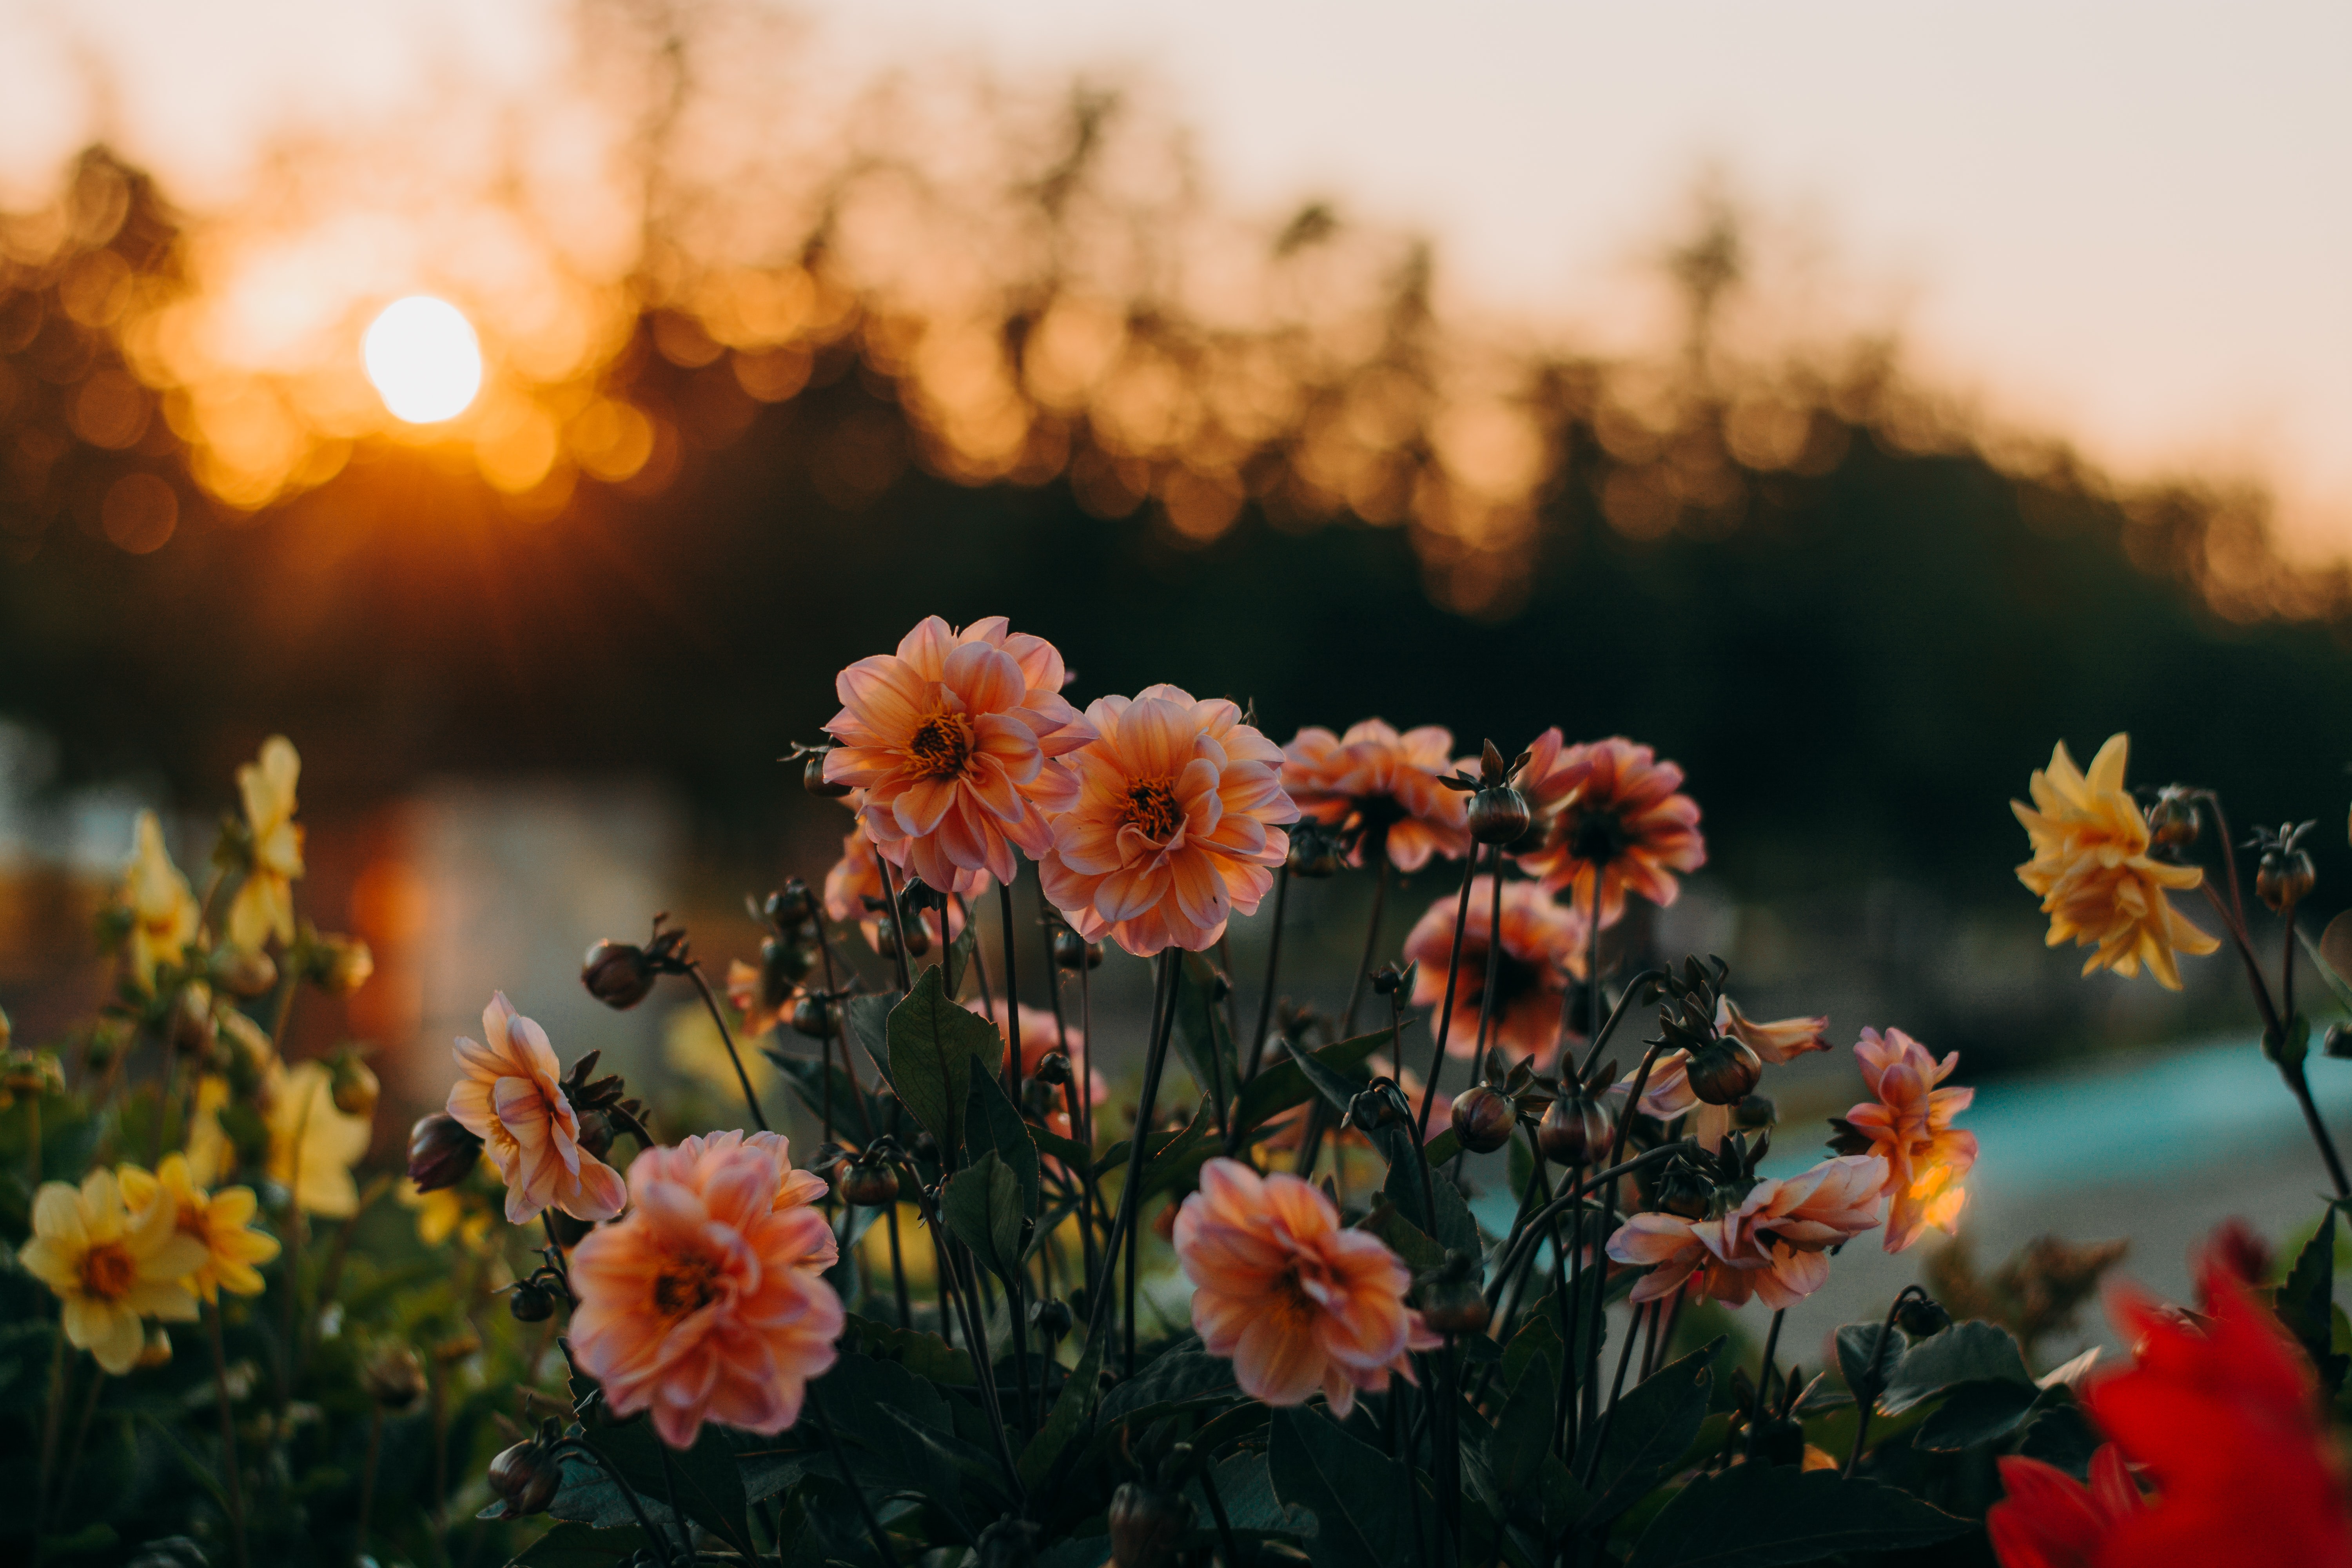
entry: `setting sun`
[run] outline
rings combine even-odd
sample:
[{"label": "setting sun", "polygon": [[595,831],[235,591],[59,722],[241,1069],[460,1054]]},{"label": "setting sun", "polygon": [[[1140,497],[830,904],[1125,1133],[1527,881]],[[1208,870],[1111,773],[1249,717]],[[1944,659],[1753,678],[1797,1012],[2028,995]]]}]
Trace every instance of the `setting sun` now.
[{"label": "setting sun", "polygon": [[451,419],[473,402],[482,381],[483,367],[478,337],[465,315],[449,302],[429,295],[405,297],[386,306],[368,328],[362,345],[366,374],[393,416],[411,424],[431,424]]}]

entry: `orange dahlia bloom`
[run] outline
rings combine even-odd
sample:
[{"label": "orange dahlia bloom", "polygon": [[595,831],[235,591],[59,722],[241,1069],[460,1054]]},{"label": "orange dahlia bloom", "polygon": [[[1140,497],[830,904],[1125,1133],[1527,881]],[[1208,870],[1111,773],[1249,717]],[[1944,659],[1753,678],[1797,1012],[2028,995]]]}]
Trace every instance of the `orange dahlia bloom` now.
[{"label": "orange dahlia bloom", "polygon": [[[1717,1150],[1732,1125],[1732,1108],[1702,1101],[1687,1081],[1688,1050],[1679,1048],[1661,1056],[1654,1065],[1640,1102],[1641,1112],[1664,1122],[1686,1114],[1693,1118],[1687,1131],[1708,1152]],[[1827,1016],[1795,1017],[1761,1023],[1748,1018],[1728,995],[1719,999],[1715,1023],[1717,1030],[1741,1040],[1768,1065],[1785,1065],[1799,1055],[1830,1048],[1825,1035]],[[1630,1096],[1634,1075],[1629,1072],[1615,1088]]]},{"label": "orange dahlia bloom", "polygon": [[2052,918],[2046,943],[2054,947],[2072,937],[2076,945],[2095,947],[2082,973],[2106,968],[2124,977],[2135,976],[2142,965],[2168,989],[2181,989],[2176,952],[2212,953],[2220,943],[2170,906],[2167,892],[2194,889],[2203,883],[2200,868],[2165,864],[2148,857],[2150,837],[2145,816],[2124,787],[2129,736],[2117,732],[2102,746],[2086,774],[2077,768],[2062,741],[2054,748],[2049,767],[2031,775],[2032,807],[2012,800],[2012,810],[2028,833],[2033,858],[2016,868],[2020,881],[2042,898],[2042,910]]},{"label": "orange dahlia bloom", "polygon": [[781,1431],[797,1420],[807,1383],[831,1367],[845,1318],[837,1296],[814,1270],[830,1253],[831,1238],[821,1214],[804,1202],[779,1203],[796,1185],[780,1148],[730,1132],[640,1153],[629,1170],[629,1217],[598,1228],[577,1247],[569,1268],[580,1301],[571,1322],[571,1347],[581,1368],[599,1380],[616,1416],[648,1409],[657,1435],[673,1448],[690,1447],[706,1420],[767,1435]]},{"label": "orange dahlia bloom", "polygon": [[455,1058],[464,1076],[448,1092],[446,1111],[483,1142],[508,1188],[504,1212],[510,1224],[527,1224],[551,1205],[580,1220],[600,1220],[618,1214],[627,1196],[619,1173],[578,1145],[578,1117],[560,1086],[561,1068],[545,1032],[536,1022],[519,1015],[502,993],[497,993],[482,1016],[487,1045],[462,1037],[456,1041]]},{"label": "orange dahlia bloom", "polygon": [[1192,1319],[1206,1351],[1233,1360],[1236,1382],[1245,1393],[1272,1405],[1298,1405],[1319,1389],[1342,1419],[1350,1412],[1357,1391],[1385,1391],[1392,1371],[1411,1378],[1408,1352],[1434,1348],[1443,1342],[1404,1302],[1411,1273],[1382,1241],[1364,1230],[1341,1228],[1332,1201],[1306,1181],[1284,1173],[1263,1176],[1241,1163],[1218,1157],[1202,1167],[1200,1189],[1185,1199],[1175,1219],[1173,1239],[1180,1263],[1194,1287]]},{"label": "orange dahlia bloom", "polygon": [[[1553,901],[1534,883],[1504,884],[1501,947],[1491,1043],[1511,1054],[1549,1053],[1558,1042],[1563,1002],[1570,976],[1584,976],[1587,918]],[[1475,1055],[1493,923],[1494,879],[1482,875],[1473,879],[1447,1045],[1448,1055],[1467,1058]],[[1459,900],[1451,895],[1437,899],[1408,934],[1403,949],[1405,958],[1417,964],[1412,1004],[1433,1007],[1443,1004]]]},{"label": "orange dahlia bloom", "polygon": [[1608,1242],[1607,1256],[1621,1263],[1650,1266],[1651,1272],[1633,1286],[1629,1299],[1637,1304],[1669,1295],[1695,1279],[1697,1293],[1735,1307],[1756,1296],[1778,1310],[1816,1291],[1828,1279],[1827,1250],[1876,1226],[1885,1163],[1874,1155],[1834,1157],[1797,1176],[1759,1181],[1738,1206],[1720,1215],[1695,1221],[1658,1211],[1633,1214]]},{"label": "orange dahlia bloom", "polygon": [[1629,889],[1661,906],[1673,904],[1679,892],[1675,873],[1696,870],[1706,860],[1698,805],[1679,791],[1685,776],[1676,763],[1657,760],[1652,748],[1617,737],[1566,747],[1556,727],[1535,742],[1518,784],[1540,828],[1538,847],[1517,857],[1522,868],[1580,909],[1591,910],[1597,879],[1601,925],[1621,920]]},{"label": "orange dahlia bloom", "polygon": [[1355,723],[1341,736],[1321,727],[1304,727],[1283,750],[1282,783],[1305,815],[1331,826],[1359,832],[1349,863],[1361,866],[1366,845],[1384,841],[1389,858],[1401,871],[1417,870],[1435,854],[1456,859],[1471,850],[1471,838],[1465,822],[1466,796],[1438,782],[1461,768],[1475,769],[1475,763],[1457,764],[1452,756],[1453,734],[1444,727],[1424,726],[1402,733],[1380,719]]},{"label": "orange dahlia bloom", "polygon": [[1287,825],[1300,815],[1276,776],[1282,755],[1227,700],[1198,700],[1174,686],[1156,685],[1130,699],[1099,698],[1086,712],[1095,735],[1073,758],[1080,784],[1076,802],[1053,821],[1051,847],[1038,861],[1043,891],[1080,935],[1090,942],[1107,934],[1131,953],[1149,956],[1171,946],[1200,952],[1217,942],[1233,911],[1254,914],[1288,851]]},{"label": "orange dahlia bloom", "polygon": [[1889,1253],[1905,1250],[1929,1226],[1952,1233],[1967,1195],[1959,1180],[1975,1163],[1979,1148],[1974,1133],[1951,1128],[1951,1121],[1973,1101],[1972,1088],[1937,1088],[1956,1068],[1959,1053],[1951,1051],[1938,1062],[1924,1046],[1899,1029],[1864,1029],[1854,1050],[1874,1100],[1855,1106],[1843,1119],[1847,1127],[1868,1141],[1868,1151],[1887,1162],[1885,1194],[1891,1201],[1883,1248]]},{"label": "orange dahlia bloom", "polygon": [[840,743],[825,754],[824,778],[864,790],[857,821],[893,864],[910,869],[936,890],[954,890],[960,875],[984,870],[1008,883],[1018,868],[1013,847],[1041,856],[1052,843],[1045,814],[1065,810],[1076,796],[1077,780],[1058,758],[1092,740],[1094,731],[1060,693],[1067,676],[1059,653],[1041,637],[1010,634],[1004,617],[991,617],[957,632],[934,616],[909,632],[895,654],[863,658],[840,672],[835,686],[844,708],[824,727]]}]

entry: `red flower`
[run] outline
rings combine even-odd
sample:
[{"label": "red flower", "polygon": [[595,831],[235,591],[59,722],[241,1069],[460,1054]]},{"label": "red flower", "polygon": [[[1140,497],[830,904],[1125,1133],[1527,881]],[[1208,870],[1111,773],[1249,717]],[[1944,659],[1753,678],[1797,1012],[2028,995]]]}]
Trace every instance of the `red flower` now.
[{"label": "red flower", "polygon": [[[2232,1272],[2210,1255],[2199,1286],[2211,1306],[2211,1318],[2200,1328],[2128,1288],[2111,1293],[2110,1312],[2118,1329],[2137,1346],[2136,1365],[2088,1385],[2084,1405],[2117,1455],[2087,1498],[2071,1481],[2062,1488],[2029,1460],[2000,1461],[2010,1496],[1988,1515],[1992,1542],[2005,1568],[2213,1568],[2293,1563],[2301,1568],[2348,1568],[2352,1563],[2352,1510],[2347,1510],[2342,1468],[2323,1418],[2311,1370],[2293,1341]],[[2113,1468],[2126,1460],[2155,1483],[2155,1497],[2137,1507],[2113,1485]]]}]

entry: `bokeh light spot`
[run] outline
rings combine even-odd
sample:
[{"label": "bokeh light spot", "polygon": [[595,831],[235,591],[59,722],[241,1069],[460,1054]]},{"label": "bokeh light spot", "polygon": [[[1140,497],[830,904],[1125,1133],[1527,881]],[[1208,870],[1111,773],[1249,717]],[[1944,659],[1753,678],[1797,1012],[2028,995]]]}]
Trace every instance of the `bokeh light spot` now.
[{"label": "bokeh light spot", "polygon": [[432,424],[453,418],[471,405],[482,383],[483,366],[478,340],[469,321],[455,306],[434,296],[404,297],[387,305],[368,328],[362,345],[365,372],[392,415],[410,424]]}]

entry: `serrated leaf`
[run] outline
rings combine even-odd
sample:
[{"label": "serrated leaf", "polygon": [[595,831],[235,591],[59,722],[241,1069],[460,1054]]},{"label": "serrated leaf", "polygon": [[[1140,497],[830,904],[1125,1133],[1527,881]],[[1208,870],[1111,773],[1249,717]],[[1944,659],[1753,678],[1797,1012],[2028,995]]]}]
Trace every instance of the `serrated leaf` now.
[{"label": "serrated leaf", "polygon": [[1012,1171],[1019,1184],[1023,1215],[1034,1220],[1042,1213],[1042,1189],[1039,1157],[1032,1131],[992,1075],[980,1072],[972,1074],[966,1106],[966,1158],[976,1159],[984,1151],[992,1151]]},{"label": "serrated leaf", "polygon": [[1621,1396],[1608,1423],[1607,1444],[1593,1479],[1597,1489],[1588,1519],[1595,1523],[1607,1521],[1633,1505],[1673,1468],[1689,1447],[1707,1412],[1713,1359],[1724,1342],[1721,1338],[1664,1367]]},{"label": "serrated leaf", "polygon": [[794,1094],[821,1121],[826,1116],[828,1079],[831,1091],[831,1121],[836,1139],[863,1139],[866,1119],[876,1111],[869,1094],[862,1112],[857,1094],[839,1063],[833,1063],[828,1073],[826,1060],[787,1053],[775,1045],[762,1046],[760,1053],[777,1068]]},{"label": "serrated leaf", "polygon": [[[1460,1194],[1442,1168],[1432,1167],[1425,1197],[1421,1165],[1425,1154],[1412,1146],[1413,1128],[1409,1124],[1382,1130],[1381,1148],[1391,1161],[1382,1191],[1389,1199],[1444,1250],[1479,1256],[1484,1248],[1477,1226]],[[1427,1201],[1435,1202],[1433,1221],[1427,1214]]]},{"label": "serrated leaf", "polygon": [[[1908,1347],[1908,1337],[1899,1329],[1882,1320],[1845,1324],[1837,1329],[1834,1338],[1839,1368],[1850,1391],[1859,1391],[1868,1384],[1883,1388]],[[1874,1348],[1879,1357],[1875,1378],[1869,1376],[1869,1362]]]},{"label": "serrated leaf", "polygon": [[945,996],[937,966],[924,970],[907,995],[887,1015],[887,1030],[890,1083],[910,1114],[949,1151],[961,1146],[961,1126],[975,1061],[983,1072],[993,1072],[1001,1063],[1005,1047],[996,1026]]},{"label": "serrated leaf", "polygon": [[1066,1380],[1044,1424],[1021,1452],[1015,1467],[1024,1488],[1034,1490],[1045,1483],[1066,1451],[1083,1432],[1098,1393],[1098,1375],[1103,1346],[1090,1338],[1085,1354]]},{"label": "serrated leaf", "polygon": [[1528,1373],[1531,1364],[1540,1364],[1544,1369],[1541,1374],[1555,1380],[1565,1355],[1558,1324],[1559,1309],[1557,1293],[1549,1291],[1524,1314],[1521,1324],[1503,1351],[1499,1377],[1504,1387],[1515,1387]]},{"label": "serrated leaf", "polygon": [[2336,1226],[2335,1207],[2326,1209],[2320,1226],[2300,1251],[2287,1277],[2275,1292],[2275,1309],[2281,1321],[2310,1356],[2325,1390],[2332,1395],[2343,1386],[2347,1362],[2334,1349],[2331,1314]]},{"label": "serrated leaf", "polygon": [[1551,1379],[1522,1378],[1504,1403],[1496,1419],[1493,1441],[1488,1446],[1488,1461],[1501,1499],[1516,1497],[1538,1480],[1541,1459],[1549,1458],[1555,1431],[1557,1392]]},{"label": "serrated leaf", "polygon": [[1305,1546],[1314,1568],[1391,1568],[1398,1560],[1400,1543],[1414,1540],[1404,1487],[1412,1484],[1402,1467],[1388,1456],[1355,1439],[1318,1412],[1302,1408],[1276,1409],[1270,1421],[1269,1473],[1276,1497],[1285,1505],[1303,1507],[1314,1515],[1318,1528]]},{"label": "serrated leaf", "polygon": [[940,1218],[985,1266],[1007,1280],[1019,1269],[1022,1255],[1023,1200],[1017,1176],[992,1149],[981,1153],[973,1163],[947,1180],[939,1201]]},{"label": "serrated leaf", "polygon": [[1751,1463],[1693,1479],[1666,1504],[1640,1536],[1628,1568],[1783,1568],[1851,1552],[1892,1552],[1916,1550],[1980,1528],[1977,1521],[1945,1512],[1894,1489],[1865,1479],[1843,1480],[1833,1470],[1811,1471]]},{"label": "serrated leaf", "polygon": [[[1291,1058],[1265,1067],[1242,1092],[1236,1120],[1245,1137],[1260,1129],[1269,1118],[1314,1099],[1317,1093],[1294,1053]],[[1386,1029],[1336,1043],[1307,1054],[1318,1065],[1342,1073],[1358,1066],[1387,1045],[1390,1036]]]},{"label": "serrated leaf", "polygon": [[1382,1240],[1412,1271],[1420,1272],[1438,1268],[1445,1262],[1445,1249],[1404,1215],[1384,1194],[1357,1227]]},{"label": "serrated leaf", "polygon": [[1896,1415],[1939,1392],[1965,1383],[2006,1382],[2032,1387],[2033,1380],[2015,1339],[2005,1330],[1986,1321],[1973,1321],[1954,1325],[1911,1346],[1894,1368],[1877,1407],[1885,1415]]},{"label": "serrated leaf", "polygon": [[1230,1099],[1239,1079],[1238,1061],[1223,1010],[1213,996],[1213,969],[1202,955],[1186,952],[1178,966],[1173,1030],[1174,1041],[1202,1094],[1221,1100]]},{"label": "serrated leaf", "polygon": [[1160,1354],[1135,1377],[1117,1384],[1102,1398],[1097,1426],[1107,1430],[1151,1407],[1236,1391],[1231,1362],[1196,1349],[1172,1349]]},{"label": "serrated leaf", "polygon": [[623,1485],[636,1494],[647,1515],[658,1523],[672,1517],[667,1501],[674,1480],[678,1510],[702,1527],[733,1542],[749,1542],[748,1502],[734,1441],[716,1424],[705,1426],[692,1449],[670,1452],[666,1471],[660,1442],[649,1424],[641,1420],[619,1426],[590,1428],[583,1437],[620,1478],[617,1487],[604,1467],[580,1455],[566,1455],[562,1462],[563,1481],[549,1510],[554,1517],[611,1530],[634,1522],[635,1516],[619,1489]]},{"label": "serrated leaf", "polygon": [[[1283,1504],[1274,1493],[1267,1455],[1262,1451],[1244,1451],[1233,1456],[1215,1467],[1213,1475],[1218,1496],[1237,1537],[1280,1537],[1300,1542],[1313,1535],[1318,1528],[1312,1513],[1299,1506]],[[1214,1529],[1206,1494],[1197,1477],[1186,1489],[1196,1500],[1196,1522]]]}]

